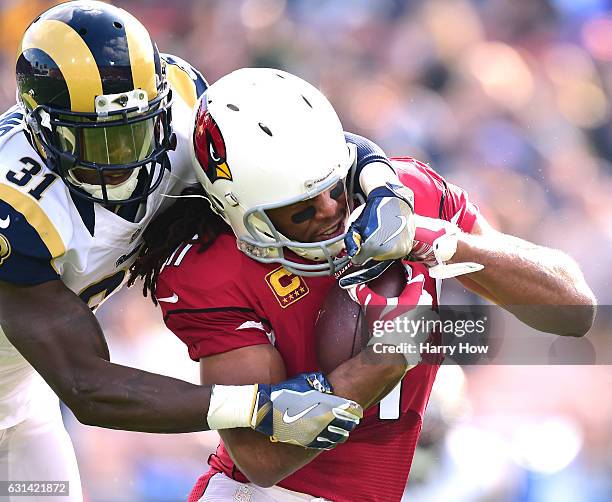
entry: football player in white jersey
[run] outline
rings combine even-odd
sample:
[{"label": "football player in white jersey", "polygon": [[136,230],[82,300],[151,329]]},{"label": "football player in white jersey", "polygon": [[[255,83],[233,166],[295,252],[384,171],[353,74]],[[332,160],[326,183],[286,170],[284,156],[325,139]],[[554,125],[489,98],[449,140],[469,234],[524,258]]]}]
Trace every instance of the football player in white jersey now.
[{"label": "football player in white jersey", "polygon": [[[77,501],[82,499],[77,466],[68,435],[63,428],[56,393],[83,423],[111,428],[166,433],[249,426],[279,441],[317,448],[329,448],[346,439],[362,414],[358,404],[321,391],[320,374],[303,375],[277,385],[220,386],[204,387],[110,363],[106,342],[92,310],[121,286],[141,244],[141,233],[153,216],[173,201],[166,194],[178,194],[195,180],[187,150],[192,121],[192,107],[208,84],[196,70],[178,58],[160,54],[145,28],[126,11],[97,1],[78,1],[57,5],[36,18],[25,33],[17,54],[17,104],[0,118],[0,481],[70,481],[70,494],[48,500]],[[280,429],[272,418],[280,407],[302,418]],[[370,201],[375,206],[387,197],[378,196]]]}]

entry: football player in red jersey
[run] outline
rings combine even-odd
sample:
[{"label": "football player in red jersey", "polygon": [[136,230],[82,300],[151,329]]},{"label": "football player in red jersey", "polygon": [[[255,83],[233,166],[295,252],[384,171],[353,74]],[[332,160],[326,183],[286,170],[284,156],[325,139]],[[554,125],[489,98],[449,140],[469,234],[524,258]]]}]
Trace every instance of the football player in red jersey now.
[{"label": "football player in red jersey", "polygon": [[[205,94],[196,118],[194,138],[195,166],[209,202],[196,198],[181,200],[147,231],[146,245],[132,273],[145,276],[145,286],[161,305],[166,325],[186,344],[191,358],[201,363],[202,383],[239,384],[254,382],[277,382],[289,376],[317,370],[313,327],[320,307],[335,279],[329,274],[347,263],[342,250],[353,191],[349,169],[360,164],[365,139],[344,134],[333,108],[319,91],[295,76],[275,70],[242,69],[218,80]],[[401,500],[438,364],[419,364],[406,373],[409,364],[399,354],[389,354],[383,364],[369,364],[370,346],[329,374],[322,384],[368,408],[360,426],[354,430],[349,441],[330,451],[319,452],[272,442],[248,429],[221,430],[222,442],[209,460],[210,469],[195,486],[189,500],[217,501],[246,500],[257,502],[312,500],[332,500],[338,502],[388,502]],[[408,238],[412,251],[407,288],[401,296],[417,304],[426,299],[436,308],[439,288],[432,275],[451,275],[481,269],[460,280],[472,289],[503,304],[568,304],[593,306],[595,301],[576,264],[566,255],[501,234],[490,227],[463,190],[447,182],[427,166],[404,157],[392,162],[402,184],[413,190],[417,232]],[[564,319],[529,318],[521,319],[538,329],[572,335],[584,334],[593,322],[588,307],[584,316]],[[373,219],[367,206],[346,237],[355,257],[363,247],[360,238]],[[402,187],[385,181],[384,188],[402,198]],[[279,420],[289,424],[300,413],[288,410]],[[390,394],[374,406],[390,388]]]}]

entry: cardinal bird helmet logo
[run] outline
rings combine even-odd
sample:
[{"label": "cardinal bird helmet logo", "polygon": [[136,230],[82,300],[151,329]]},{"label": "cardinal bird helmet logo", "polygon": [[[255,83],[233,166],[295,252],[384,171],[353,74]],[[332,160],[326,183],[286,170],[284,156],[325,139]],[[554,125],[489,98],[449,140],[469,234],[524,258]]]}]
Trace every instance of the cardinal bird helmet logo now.
[{"label": "cardinal bird helmet logo", "polygon": [[221,179],[232,181],[233,180],[231,171],[227,164],[225,142],[218,126],[207,108],[207,102],[204,98],[200,105],[200,109],[197,116],[194,134],[194,145],[196,157],[200,165],[211,183]]}]

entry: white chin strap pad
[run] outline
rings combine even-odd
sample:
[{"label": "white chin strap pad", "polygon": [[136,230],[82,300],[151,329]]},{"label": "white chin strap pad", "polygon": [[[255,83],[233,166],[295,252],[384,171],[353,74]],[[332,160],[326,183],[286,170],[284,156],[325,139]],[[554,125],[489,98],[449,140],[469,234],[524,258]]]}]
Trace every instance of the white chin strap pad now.
[{"label": "white chin strap pad", "polygon": [[[292,247],[288,247],[295,253],[305,259],[317,262],[322,262],[326,260],[322,249],[318,248],[310,248]],[[326,246],[327,250],[330,252],[331,256],[335,257],[341,253],[344,249],[344,242],[345,241],[341,240],[337,242]]]},{"label": "white chin strap pad", "polygon": [[[112,185],[107,183],[106,188],[107,196],[108,200],[123,200],[129,198],[133,193],[138,183],[138,175],[141,168],[138,168],[133,170],[128,179],[123,182],[116,185]],[[77,187],[83,190],[96,198],[103,199],[103,193],[101,185],[84,183],[76,179],[71,170],[68,174],[72,183]]]}]

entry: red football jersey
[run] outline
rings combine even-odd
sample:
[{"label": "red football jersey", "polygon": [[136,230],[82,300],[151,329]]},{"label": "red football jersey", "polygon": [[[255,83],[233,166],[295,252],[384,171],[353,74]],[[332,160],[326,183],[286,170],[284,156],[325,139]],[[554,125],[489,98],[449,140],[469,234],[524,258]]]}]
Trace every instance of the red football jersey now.
[{"label": "red football jersey", "polygon": [[[317,369],[314,326],[318,311],[334,280],[330,277],[298,277],[276,264],[263,264],[249,258],[237,249],[234,235],[229,233],[220,236],[206,252],[199,254],[186,245],[178,250],[161,273],[157,286],[157,298],[171,298],[174,303],[161,301],[165,323],[187,346],[190,357],[194,360],[251,345],[272,343],[283,357],[288,376]],[[400,385],[378,405],[366,410],[364,418],[347,442],[330,451],[324,452],[307,465],[278,484],[284,488],[339,502],[391,502],[400,500],[405,486],[422,424],[422,420],[438,367],[439,360],[432,364],[420,364],[407,373]],[[478,209],[469,202],[464,191],[446,182],[429,167],[410,158],[394,159],[402,182],[415,192],[415,212],[421,215],[455,221],[464,231],[470,232]],[[208,461],[212,472],[221,472],[239,481],[249,481],[235,466],[222,443]],[[436,303],[438,290],[435,280],[427,278],[425,287]]]}]

